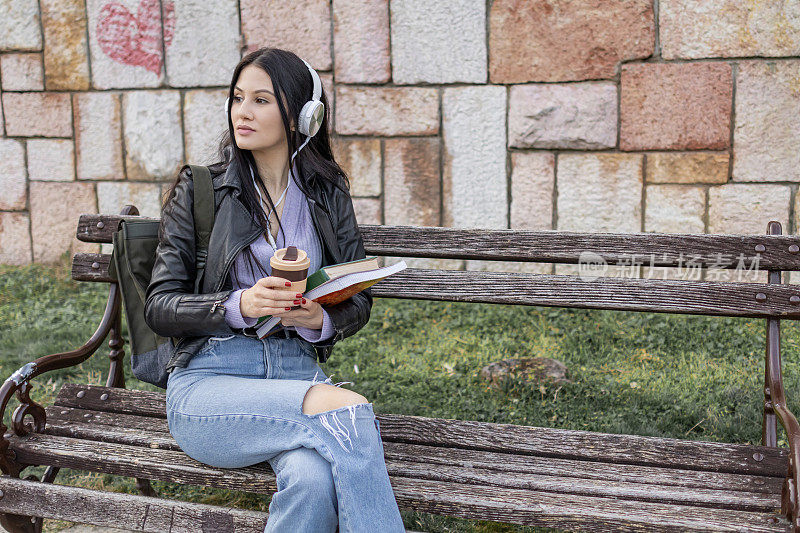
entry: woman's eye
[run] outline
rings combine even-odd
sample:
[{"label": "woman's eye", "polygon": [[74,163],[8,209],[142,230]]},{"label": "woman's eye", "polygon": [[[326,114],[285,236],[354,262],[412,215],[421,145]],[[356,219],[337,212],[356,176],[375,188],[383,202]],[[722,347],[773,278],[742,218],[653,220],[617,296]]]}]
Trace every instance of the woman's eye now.
[{"label": "woman's eye", "polygon": [[256,100],[257,102],[262,103],[268,103],[266,99],[260,98]]},{"label": "woman's eye", "polygon": [[239,102],[241,99],[241,97],[239,96],[234,96],[233,99],[234,101]]}]

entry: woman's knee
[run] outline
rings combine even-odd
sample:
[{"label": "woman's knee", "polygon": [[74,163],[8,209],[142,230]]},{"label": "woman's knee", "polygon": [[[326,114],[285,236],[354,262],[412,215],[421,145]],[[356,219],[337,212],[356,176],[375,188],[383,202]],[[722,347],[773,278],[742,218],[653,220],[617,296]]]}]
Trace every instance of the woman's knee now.
[{"label": "woman's knee", "polygon": [[333,410],[350,405],[369,403],[366,397],[353,391],[324,383],[314,385],[308,389],[303,400],[302,407],[303,414],[311,415]]}]

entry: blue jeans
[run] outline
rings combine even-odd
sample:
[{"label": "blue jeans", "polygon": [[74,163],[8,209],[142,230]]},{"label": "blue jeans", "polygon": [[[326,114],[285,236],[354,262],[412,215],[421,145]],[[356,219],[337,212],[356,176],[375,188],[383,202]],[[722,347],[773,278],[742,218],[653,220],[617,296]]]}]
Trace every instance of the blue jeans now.
[{"label": "blue jeans", "polygon": [[340,532],[405,532],[386,468],[379,424],[374,415],[372,403],[357,404],[311,415],[303,414],[302,403],[308,389],[316,383],[331,382],[318,365],[312,344],[302,339],[283,337],[279,333],[264,339],[235,335],[210,338],[184,368],[176,368],[169,377],[166,395],[166,407],[169,430],[183,451],[198,462],[221,468],[237,468],[268,461],[276,475],[277,490],[272,497],[265,532],[335,532],[338,524]]}]

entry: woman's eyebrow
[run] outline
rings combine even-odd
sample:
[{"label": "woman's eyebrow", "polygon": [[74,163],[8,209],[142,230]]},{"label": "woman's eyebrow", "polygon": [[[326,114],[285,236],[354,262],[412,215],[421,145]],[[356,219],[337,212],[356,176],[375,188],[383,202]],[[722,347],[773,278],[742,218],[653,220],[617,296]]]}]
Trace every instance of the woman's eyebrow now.
[{"label": "woman's eyebrow", "polygon": [[[266,92],[274,96],[274,94],[273,92],[266,89],[259,89],[253,92],[257,93],[262,92]],[[236,86],[235,86],[235,90],[243,91],[242,90],[240,87]]]}]

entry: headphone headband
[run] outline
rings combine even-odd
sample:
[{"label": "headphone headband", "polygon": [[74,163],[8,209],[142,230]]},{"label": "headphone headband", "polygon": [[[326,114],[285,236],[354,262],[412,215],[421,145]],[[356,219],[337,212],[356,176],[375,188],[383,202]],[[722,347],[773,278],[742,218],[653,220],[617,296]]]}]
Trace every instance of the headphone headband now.
[{"label": "headphone headband", "polygon": [[313,83],[313,90],[312,101],[319,101],[321,97],[321,81],[316,71],[312,68],[310,64],[303,59],[301,59],[307,67],[311,74]]}]

